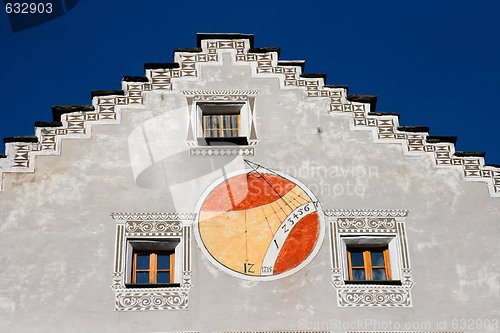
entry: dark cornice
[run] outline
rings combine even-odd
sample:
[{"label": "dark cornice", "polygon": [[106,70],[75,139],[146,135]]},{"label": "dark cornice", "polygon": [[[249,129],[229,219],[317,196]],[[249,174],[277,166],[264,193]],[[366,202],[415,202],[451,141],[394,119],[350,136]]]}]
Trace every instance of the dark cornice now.
[{"label": "dark cornice", "polygon": [[400,131],[406,132],[421,133],[428,133],[429,131],[429,127],[427,126],[399,126],[396,128]]},{"label": "dark cornice", "polygon": [[4,143],[20,142],[29,143],[34,143],[38,142],[38,138],[35,136],[17,136],[13,137],[9,137],[3,138]]},{"label": "dark cornice", "polygon": [[148,78],[144,76],[124,76],[122,80],[122,81],[127,82],[149,82]]},{"label": "dark cornice", "polygon": [[248,39],[250,44],[250,48],[254,48],[254,36],[253,34],[231,33],[198,33],[197,36],[197,46],[201,48],[201,42],[202,40],[213,39],[224,39],[228,40],[241,39]]},{"label": "dark cornice", "polygon": [[371,95],[364,95],[352,94],[347,96],[347,100],[353,102],[363,103],[367,103],[370,104],[370,112],[375,112],[376,110],[377,96]]},{"label": "dark cornice", "polygon": [[260,48],[250,48],[248,51],[248,53],[254,53],[259,54],[272,52],[276,52],[279,58],[281,52],[279,47],[262,47]]},{"label": "dark cornice", "polygon": [[304,72],[305,65],[305,61],[303,60],[278,60],[278,66],[297,66],[301,67],[301,72]]},{"label": "dark cornice", "polygon": [[400,117],[400,113],[386,112],[368,112],[368,115],[371,116],[395,116],[399,118]]},{"label": "dark cornice", "polygon": [[145,63],[144,66],[144,70],[151,69],[173,69],[178,68],[180,67],[179,63],[171,62],[167,63]]},{"label": "dark cornice", "polygon": [[84,112],[95,111],[95,109],[93,105],[68,105],[66,106],[52,106],[52,112],[53,122],[60,122],[61,120],[61,115],[63,114],[75,112]]},{"label": "dark cornice", "polygon": [[125,95],[125,92],[122,90],[94,90],[92,91],[91,92],[91,97],[98,97],[114,95],[123,96]]},{"label": "dark cornice", "polygon": [[453,143],[455,146],[457,141],[457,136],[428,136],[427,135],[426,140],[428,143]]},{"label": "dark cornice", "polygon": [[460,157],[485,157],[486,153],[484,152],[472,152],[456,151],[454,154],[455,156]]}]

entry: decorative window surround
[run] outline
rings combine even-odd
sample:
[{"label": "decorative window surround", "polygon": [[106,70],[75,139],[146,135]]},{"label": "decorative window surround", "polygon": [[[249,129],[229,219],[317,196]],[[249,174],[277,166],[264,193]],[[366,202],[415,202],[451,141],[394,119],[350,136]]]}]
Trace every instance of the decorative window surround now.
[{"label": "decorative window surround", "polygon": [[[325,216],[330,222],[331,229],[330,238],[332,258],[332,283],[337,291],[338,307],[412,307],[410,291],[413,285],[404,221],[408,212],[404,210],[325,210]],[[388,243],[391,260],[391,270],[394,280],[400,280],[402,285],[376,284],[352,284],[346,283],[347,277],[347,260],[345,254],[346,240],[351,241],[356,239],[371,239],[376,242],[382,240]]]},{"label": "decorative window surround", "polygon": [[[254,151],[253,146],[258,144],[255,125],[255,114],[254,112],[255,98],[258,93],[257,91],[236,90],[211,90],[209,91],[181,91],[186,97],[188,105],[189,118],[189,122],[187,138],[187,143],[190,147],[190,156],[254,156]],[[201,109],[197,104],[207,104],[208,103],[218,103],[222,104],[227,103],[242,103],[241,114],[241,127],[240,125],[241,136],[246,138],[248,142],[248,146],[229,145],[227,146],[206,146],[200,147],[198,141],[202,136],[202,118]]]},{"label": "decorative window surround", "polygon": [[[197,214],[189,213],[111,213],[112,218],[116,220],[116,230],[114,268],[112,288],[115,294],[115,310],[120,311],[155,310],[184,310],[188,308],[188,297],[191,284],[191,233],[192,223]],[[150,239],[173,240],[180,242],[176,251],[177,261],[181,260],[181,271],[179,277],[180,287],[143,288],[127,288],[125,285],[127,281],[127,271],[131,269],[130,263],[127,258],[127,245],[130,240],[152,240]]]}]

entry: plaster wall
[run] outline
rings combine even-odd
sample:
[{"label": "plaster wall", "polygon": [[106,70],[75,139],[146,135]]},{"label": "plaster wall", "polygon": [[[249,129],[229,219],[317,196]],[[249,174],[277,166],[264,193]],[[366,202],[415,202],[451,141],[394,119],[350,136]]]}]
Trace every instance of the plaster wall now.
[{"label": "plaster wall", "polygon": [[[448,331],[454,319],[500,320],[500,250],[498,240],[500,233],[500,200],[489,196],[486,184],[465,181],[459,169],[435,167],[429,156],[404,157],[401,144],[375,144],[371,131],[354,131],[350,115],[328,113],[328,98],[308,98],[302,90],[281,88],[277,78],[252,77],[250,65],[233,63],[231,53],[225,53],[222,64],[201,66],[197,79],[176,81],[172,92],[145,92],[143,108],[122,108],[121,124],[94,126],[91,139],[63,140],[61,156],[38,157],[34,174],[6,174],[0,203],[0,332],[128,332],[300,330],[326,330],[342,332],[375,328],[359,326],[359,321],[367,319],[382,323],[430,323],[430,329],[410,329],[416,331],[438,331],[436,323],[446,321]],[[248,159],[297,178],[313,191],[325,209],[407,209],[406,227],[414,282],[411,308],[341,308],[337,306],[335,289],[331,284],[331,257],[329,239],[325,237],[320,251],[308,266],[291,276],[274,281],[252,282],[239,279],[218,270],[204,257],[193,238],[192,246],[193,278],[188,311],[160,311],[116,312],[111,288],[115,227],[110,212],[193,212],[200,193],[222,174],[243,167],[242,157],[190,157],[186,140],[188,121],[187,102],[181,90],[229,90],[258,90],[255,106],[258,143],[254,155]],[[337,327],[337,321],[349,324],[351,329]],[[498,333],[498,329],[480,331]]]}]

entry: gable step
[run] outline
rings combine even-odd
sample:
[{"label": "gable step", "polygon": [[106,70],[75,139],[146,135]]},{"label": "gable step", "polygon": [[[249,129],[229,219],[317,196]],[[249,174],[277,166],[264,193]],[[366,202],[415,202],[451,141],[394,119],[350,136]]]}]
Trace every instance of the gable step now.
[{"label": "gable step", "polygon": [[296,66],[301,68],[301,72],[304,72],[305,62],[304,60],[278,60],[277,64],[279,65],[277,66]]},{"label": "gable step", "polygon": [[201,48],[201,42],[202,40],[213,39],[229,40],[242,39],[248,39],[250,44],[250,48],[254,48],[254,36],[253,34],[231,33],[197,33],[197,46]]},{"label": "gable step", "polygon": [[377,96],[373,95],[352,94],[347,96],[347,100],[353,102],[363,103],[367,103],[370,104],[370,112],[375,112],[376,108],[377,98]]},{"label": "gable step", "polygon": [[62,114],[70,113],[75,112],[84,112],[95,111],[95,107],[92,105],[68,105],[66,106],[52,106],[52,113],[53,121],[56,122],[60,122]]}]

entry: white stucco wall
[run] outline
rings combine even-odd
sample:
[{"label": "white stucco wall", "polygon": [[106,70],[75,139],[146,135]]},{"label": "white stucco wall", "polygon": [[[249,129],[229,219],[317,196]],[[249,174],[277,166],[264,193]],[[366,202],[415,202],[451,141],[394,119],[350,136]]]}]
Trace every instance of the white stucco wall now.
[{"label": "white stucco wall", "polygon": [[[453,319],[500,320],[500,314],[500,225],[500,199],[490,197],[485,182],[466,182],[459,168],[437,168],[429,155],[405,156],[400,143],[374,143],[372,132],[352,130],[352,114],[328,113],[329,98],[308,98],[300,88],[282,89],[278,78],[252,77],[250,65],[235,64],[230,53],[225,53],[224,64],[199,66],[198,79],[174,81],[173,91],[153,91],[144,94],[144,107],[121,107],[121,124],[93,126],[91,139],[63,140],[61,156],[38,156],[34,173],[5,174],[0,196],[0,332],[127,332],[299,330],[328,330],[342,333],[349,329],[337,329],[336,320],[352,324],[351,330],[377,330],[358,325],[359,321],[367,319],[382,323],[430,323],[431,329],[409,329],[416,331],[438,331],[437,322],[447,322],[446,330],[451,331]],[[241,158],[213,158],[189,156],[186,140],[188,122],[186,98],[181,90],[224,90],[229,89],[258,90],[255,106],[258,141],[254,155],[248,159],[284,172],[298,179],[312,190],[326,209],[409,209],[406,226],[414,283],[411,308],[341,308],[337,306],[336,293],[331,283],[330,244],[326,236],[318,254],[310,264],[290,277],[270,282],[251,282],[238,279],[218,270],[201,253],[194,239],[192,244],[193,278],[188,311],[114,312],[114,295],[111,289],[115,228],[110,212],[193,212],[200,193],[222,173],[209,171],[212,164],[233,162],[228,170],[242,166]],[[481,328],[480,332],[499,332]]]}]

